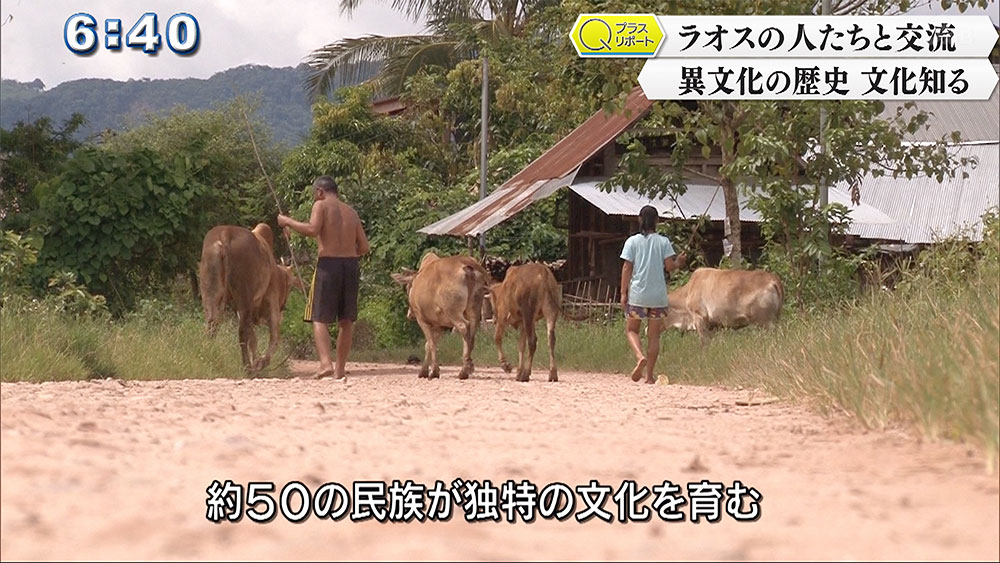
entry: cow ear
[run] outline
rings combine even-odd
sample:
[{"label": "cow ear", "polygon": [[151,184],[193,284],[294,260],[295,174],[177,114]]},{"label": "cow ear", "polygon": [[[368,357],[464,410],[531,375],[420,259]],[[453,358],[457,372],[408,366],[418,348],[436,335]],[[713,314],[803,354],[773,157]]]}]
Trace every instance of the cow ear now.
[{"label": "cow ear", "polygon": [[405,286],[409,284],[412,280],[414,276],[413,274],[405,272],[403,273],[395,273],[391,274],[391,278],[400,285]]}]

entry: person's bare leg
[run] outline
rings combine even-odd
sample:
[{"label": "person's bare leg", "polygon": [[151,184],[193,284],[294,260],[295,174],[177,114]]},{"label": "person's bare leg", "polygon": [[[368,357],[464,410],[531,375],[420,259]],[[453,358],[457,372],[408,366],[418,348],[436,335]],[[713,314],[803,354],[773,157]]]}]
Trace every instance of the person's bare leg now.
[{"label": "person's bare leg", "polygon": [[336,379],[341,379],[346,378],[345,366],[352,346],[353,320],[341,319],[338,324],[338,333],[336,353],[337,359],[335,375]]},{"label": "person's bare leg", "polygon": [[628,318],[626,321],[626,334],[628,342],[636,358],[637,363],[631,374],[632,381],[637,381],[642,377],[642,373],[647,363],[647,359],[643,353],[639,334],[639,330],[641,326],[641,320],[636,318]]},{"label": "person's bare leg", "polygon": [[313,323],[314,339],[320,363],[320,369],[316,377],[328,376],[333,374],[333,367],[331,341],[328,324],[314,321]]},{"label": "person's bare leg", "polygon": [[658,355],[660,344],[660,337],[662,330],[662,319],[658,318],[649,318],[647,328],[647,354],[646,352],[647,363],[645,369],[645,383],[655,383],[654,370]]}]

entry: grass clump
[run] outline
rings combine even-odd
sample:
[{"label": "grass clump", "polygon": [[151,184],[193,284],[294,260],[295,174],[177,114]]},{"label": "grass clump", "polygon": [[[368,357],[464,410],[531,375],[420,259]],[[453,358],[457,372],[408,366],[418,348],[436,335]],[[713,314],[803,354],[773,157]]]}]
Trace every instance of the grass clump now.
[{"label": "grass clump", "polygon": [[205,335],[204,324],[194,312],[171,311],[170,306],[151,303],[146,311],[115,321],[103,316],[75,316],[46,307],[43,302],[35,307],[8,303],[0,311],[0,380],[6,382],[23,381],[34,382],[112,378],[143,380],[230,377],[244,377],[234,326],[223,325],[213,340]]}]

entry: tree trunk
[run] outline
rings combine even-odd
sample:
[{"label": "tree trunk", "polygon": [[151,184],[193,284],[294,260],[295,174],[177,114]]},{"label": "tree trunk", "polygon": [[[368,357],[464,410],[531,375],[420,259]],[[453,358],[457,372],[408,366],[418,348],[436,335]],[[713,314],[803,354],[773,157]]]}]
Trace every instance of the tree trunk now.
[{"label": "tree trunk", "polygon": [[[723,126],[720,131],[722,135],[721,150],[721,156],[722,166],[720,170],[720,183],[723,191],[725,207],[724,235],[730,246],[729,252],[723,254],[729,256],[732,268],[742,268],[741,225],[739,211],[738,189],[733,179],[725,172],[735,159],[736,154],[736,128],[731,122],[729,126]],[[733,117],[727,114],[727,121],[731,121]],[[727,143],[726,139],[733,140]]]},{"label": "tree trunk", "polygon": [[738,190],[731,178],[724,176],[721,179],[721,184],[724,196],[726,217],[724,223],[724,232],[726,240],[729,242],[730,248],[728,255],[733,268],[740,268],[742,265],[741,226],[739,211]]}]

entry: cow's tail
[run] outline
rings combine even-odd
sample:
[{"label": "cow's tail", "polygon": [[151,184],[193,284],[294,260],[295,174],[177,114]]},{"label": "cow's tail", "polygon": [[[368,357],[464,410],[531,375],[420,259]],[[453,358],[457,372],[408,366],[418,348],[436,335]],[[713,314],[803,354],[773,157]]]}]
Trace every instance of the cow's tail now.
[{"label": "cow's tail", "polygon": [[552,306],[555,312],[555,320],[565,316],[565,314],[562,308],[563,303],[562,286],[557,283],[552,287],[550,288],[549,295],[549,299],[551,300]]},{"label": "cow's tail", "polygon": [[[486,298],[487,285],[489,277],[485,269],[477,263],[466,263],[463,267],[463,271],[468,292],[470,296],[477,294],[484,299]],[[479,316],[481,321],[482,313],[481,309],[474,314]]]},{"label": "cow's tail", "polygon": [[781,310],[783,306],[784,302],[784,291],[783,284],[779,276],[775,275],[774,276],[772,285],[774,288],[778,298],[777,309],[775,315],[775,320],[780,319]]},{"label": "cow's tail", "polygon": [[226,306],[229,283],[230,269],[228,264],[229,244],[228,239],[224,232],[221,238],[210,245],[204,254],[200,266],[200,281],[202,297],[202,302],[206,320],[207,329],[209,333],[214,333],[220,321]]}]

